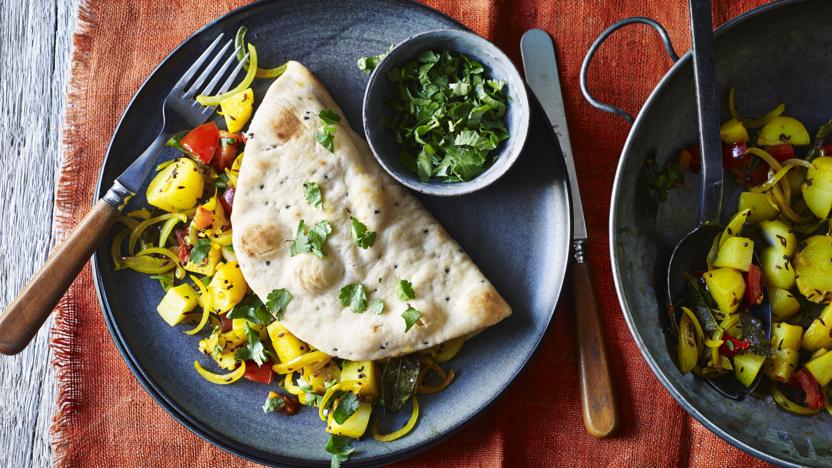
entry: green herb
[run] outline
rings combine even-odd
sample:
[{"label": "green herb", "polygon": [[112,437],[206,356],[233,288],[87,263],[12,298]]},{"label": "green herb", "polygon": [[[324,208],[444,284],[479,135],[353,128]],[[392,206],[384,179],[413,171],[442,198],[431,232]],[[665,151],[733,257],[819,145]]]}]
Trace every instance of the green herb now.
[{"label": "green herb", "polygon": [[417,355],[408,355],[397,358],[391,358],[384,367],[381,382],[381,398],[383,401],[385,409],[390,412],[395,412],[401,409],[414,393],[420,370],[420,361]]},{"label": "green herb", "polygon": [[494,161],[493,152],[501,142],[510,137],[505,122],[507,107],[504,81],[486,79],[484,66],[466,55],[448,51],[426,51],[400,68],[391,69],[387,76],[392,85],[394,116],[385,123],[392,132],[405,167],[412,168],[423,182],[433,178],[443,181],[450,182],[470,180],[486,170]]},{"label": "green herb", "polygon": [[259,365],[263,365],[268,359],[265,348],[261,342],[259,333],[248,325],[248,321],[244,325],[245,334],[247,338],[247,344],[237,349],[235,353],[235,359],[244,361],[247,360],[253,360]]},{"label": "green herb", "polygon": [[328,109],[322,109],[319,113],[319,117],[323,123],[316,135],[316,141],[330,152],[334,152],[334,136],[336,129],[335,123],[340,122],[341,119],[339,115],[333,111]]},{"label": "green herb", "polygon": [[357,65],[359,69],[366,74],[370,74],[386,56],[393,47],[394,46],[390,46],[385,52],[374,56],[370,56],[360,57],[357,61]]},{"label": "green herb", "polygon": [[259,298],[256,295],[252,294],[245,298],[228,313],[227,318],[232,319],[245,319],[256,324],[267,325],[272,321],[272,316]]},{"label": "green herb", "polygon": [[399,298],[404,301],[411,300],[415,298],[415,293],[413,289],[412,284],[410,281],[404,279],[400,279],[396,286],[396,291]]},{"label": "green herb", "polygon": [[317,183],[313,182],[306,182],[303,184],[305,191],[305,197],[308,204],[314,207],[321,209],[323,208],[323,196],[320,187]]},{"label": "green herb", "polygon": [[155,279],[159,280],[161,287],[166,291],[172,287],[174,283],[174,278],[172,270],[171,272],[160,274],[150,276],[151,279]]},{"label": "green herb", "polygon": [[196,242],[190,252],[189,260],[196,265],[202,265],[207,261],[208,255],[211,249],[211,242],[209,239],[201,238],[196,241]]},{"label": "green herb", "polygon": [[421,312],[409,305],[408,307],[401,315],[405,322],[406,327],[405,332],[409,331],[415,323],[419,320],[421,316]]},{"label": "green herb", "polygon": [[332,232],[331,227],[327,221],[320,221],[313,226],[309,231],[305,231],[304,220],[301,219],[298,226],[296,237],[290,247],[290,255],[293,256],[303,253],[311,253],[322,258],[326,255],[324,244],[329,234]]},{"label": "green herb", "polygon": [[268,397],[266,401],[262,407],[264,413],[274,412],[277,410],[281,409],[285,406],[285,402],[283,398],[279,395],[274,397]]},{"label": "green herb", "polygon": [[351,416],[355,413],[359,406],[360,402],[355,394],[351,392],[345,392],[341,397],[337,406],[333,413],[333,419],[337,424],[342,424]]},{"label": "green herb", "polygon": [[384,308],[384,302],[380,299],[373,299],[369,304],[368,309],[372,314],[379,315],[383,314]]},{"label": "green herb", "polygon": [[348,461],[350,455],[356,450],[350,446],[351,442],[351,439],[345,436],[335,435],[331,435],[326,445],[326,451],[332,455],[331,462],[331,468],[339,468],[342,463]]},{"label": "green herb", "polygon": [[194,155],[181,145],[181,141],[184,136],[190,131],[187,130],[176,133],[166,141],[165,146],[174,148],[184,153],[189,156],[193,157]]},{"label": "green herb", "polygon": [[229,180],[228,175],[224,172],[218,173],[217,177],[214,181],[213,184],[216,189],[224,189],[228,187],[228,182]]},{"label": "green herb", "polygon": [[341,288],[339,295],[339,299],[343,306],[348,307],[355,313],[363,313],[367,308],[367,296],[363,284],[359,283],[352,283]]},{"label": "green herb", "polygon": [[285,309],[288,304],[292,299],[292,295],[284,288],[272,290],[268,295],[266,305],[271,316],[278,320],[282,320]]},{"label": "green herb", "polygon": [[221,144],[227,146],[236,145],[240,142],[236,139],[238,138],[230,137],[221,137],[220,140]]},{"label": "green herb", "polygon": [[313,407],[319,406],[322,399],[322,395],[315,393],[311,384],[307,383],[303,378],[298,378],[297,381],[298,387],[304,392],[305,398],[305,405]]},{"label": "green herb", "polygon": [[361,248],[366,249],[373,246],[376,238],[376,232],[369,231],[365,225],[355,218],[351,216],[352,234],[353,238],[358,246]]}]

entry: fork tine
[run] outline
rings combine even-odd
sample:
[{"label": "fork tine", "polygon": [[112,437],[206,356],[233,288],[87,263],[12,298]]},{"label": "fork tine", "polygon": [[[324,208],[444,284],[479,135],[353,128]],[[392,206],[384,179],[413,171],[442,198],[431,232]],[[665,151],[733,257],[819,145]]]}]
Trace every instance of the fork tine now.
[{"label": "fork tine", "polygon": [[224,35],[224,33],[220,33],[217,37],[194,63],[185,73],[177,83],[173,89],[184,89],[185,86],[201,67],[216,46],[220,41]]},{"label": "fork tine", "polygon": [[[202,89],[200,94],[205,95],[211,95],[213,90],[215,86],[222,77],[233,62],[236,61],[236,49],[222,66],[213,76],[210,82]],[[232,76],[234,76],[234,72],[232,72]]]},{"label": "fork tine", "polygon": [[208,85],[203,90],[203,94],[220,94],[225,92],[229,89],[231,84],[235,81],[241,70],[248,59],[249,55],[247,53],[240,62],[239,61],[219,90],[214,93],[214,88],[222,77],[228,65],[230,65],[231,60],[236,58],[232,55],[231,59],[224,66],[221,72],[217,73]]},{"label": "fork tine", "polygon": [[[188,90],[184,93],[186,97],[193,95],[202,85],[211,74],[217,63],[221,60],[225,53],[232,44],[234,40],[229,40],[215,55],[209,64],[205,68]],[[219,73],[223,73],[224,69],[219,72]]]}]

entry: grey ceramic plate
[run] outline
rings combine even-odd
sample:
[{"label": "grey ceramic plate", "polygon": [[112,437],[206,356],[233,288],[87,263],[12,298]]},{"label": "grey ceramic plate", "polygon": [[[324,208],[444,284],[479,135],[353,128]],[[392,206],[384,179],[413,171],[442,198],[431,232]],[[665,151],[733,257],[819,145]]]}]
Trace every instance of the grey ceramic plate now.
[{"label": "grey ceramic plate", "polygon": [[[567,187],[561,153],[539,108],[534,108],[527,148],[531,148],[499,183],[473,195],[450,199],[423,199],[428,207],[473,258],[513,307],[514,315],[471,340],[451,363],[459,376],[442,394],[421,396],[422,418],[413,433],[398,441],[382,445],[370,439],[357,442],[354,462],[381,464],[404,458],[446,437],[489,406],[521,370],[538,345],[551,320],[566,269],[570,228]],[[438,12],[405,1],[355,1],[261,2],[242,8],[216,21],[190,37],[158,66],[131,102],[114,134],[102,172],[98,196],[155,135],[160,122],[147,118],[158,114],[164,96],[189,64],[220,31],[232,35],[241,24],[250,27],[248,39],[256,45],[263,64],[277,64],[291,58],[303,62],[321,79],[345,112],[353,128],[361,130],[361,102],[367,77],[355,67],[357,57],[381,52],[391,44],[422,31],[462,27]],[[184,335],[181,329],[168,327],[154,310],[163,295],[158,283],[132,271],[115,272],[105,245],[93,259],[96,284],[107,324],[121,355],[151,396],[178,421],[205,439],[233,453],[265,464],[329,464],[329,456],[323,449],[328,436],[315,411],[305,407],[298,416],[264,415],[260,408],[269,389],[265,385],[242,381],[228,387],[207,383],[192,370],[194,359],[210,365],[197,349],[198,338]],[[260,81],[254,91],[261,97],[269,83]],[[137,207],[146,203],[142,192],[131,204]]]}]

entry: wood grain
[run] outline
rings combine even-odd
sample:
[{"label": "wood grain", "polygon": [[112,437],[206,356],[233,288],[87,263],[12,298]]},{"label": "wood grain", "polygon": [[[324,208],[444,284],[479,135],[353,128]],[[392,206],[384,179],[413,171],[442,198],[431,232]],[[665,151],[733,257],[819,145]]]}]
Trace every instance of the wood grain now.
[{"label": "wood grain", "polygon": [[[5,308],[45,260],[51,241],[51,223],[55,178],[61,155],[60,135],[63,118],[72,34],[74,30],[78,0],[31,0],[27,1],[0,1],[0,117],[0,140],[5,144],[0,159],[4,172],[0,202],[3,221],[0,226],[0,308]],[[0,358],[0,466],[51,466],[49,434],[55,399],[54,375],[50,363],[47,327],[43,327],[29,348],[17,356]]]},{"label": "wood grain", "polygon": [[615,395],[605,349],[596,296],[589,263],[574,263],[571,267],[573,309],[576,324],[579,349],[580,391],[584,424],[588,433],[594,437],[601,438],[612,435],[619,424]]}]

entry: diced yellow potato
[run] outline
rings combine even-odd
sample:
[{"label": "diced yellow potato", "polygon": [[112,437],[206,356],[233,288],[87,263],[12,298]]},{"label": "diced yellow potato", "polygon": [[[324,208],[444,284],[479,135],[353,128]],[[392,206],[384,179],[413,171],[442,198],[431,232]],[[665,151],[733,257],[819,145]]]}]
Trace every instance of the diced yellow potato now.
[{"label": "diced yellow potato", "polygon": [[267,328],[268,333],[276,353],[281,363],[286,363],[310,351],[310,346],[297,338],[292,334],[279,322],[275,321],[270,324]]},{"label": "diced yellow potato", "polygon": [[745,281],[741,273],[731,268],[720,268],[706,272],[703,276],[709,291],[710,292],[720,311],[726,314],[730,314],[736,311],[741,302],[745,292]]},{"label": "diced yellow potato", "polygon": [[364,401],[373,401],[377,399],[379,395],[379,373],[373,361],[345,361],[343,365],[341,376],[341,381],[355,380],[359,381],[361,389],[357,395]]},{"label": "diced yellow potato", "polygon": [[213,277],[207,288],[208,293],[212,296],[212,301],[213,309],[220,313],[224,313],[230,310],[241,301],[247,292],[248,288],[237,261],[228,263],[222,263],[217,266]]},{"label": "diced yellow potato", "polygon": [[822,348],[832,348],[832,336],[829,335],[832,330],[832,305],[825,307],[818,318],[813,321],[803,335],[801,345],[804,350],[811,351],[815,351]]},{"label": "diced yellow potato", "polygon": [[206,276],[210,276],[214,275],[216,267],[220,261],[222,256],[221,249],[219,245],[212,243],[206,260],[204,264],[196,265],[189,259],[183,267],[185,270]]},{"label": "diced yellow potato", "polygon": [[773,119],[761,129],[757,142],[757,146],[772,146],[782,144],[790,144],[800,146],[810,144],[811,140],[808,132],[803,124],[799,121],[791,117],[781,116]]},{"label": "diced yellow potato", "polygon": [[791,349],[784,349],[780,350],[772,350],[772,355],[766,360],[765,373],[770,379],[781,382],[788,382],[795,370],[799,360],[799,351]]},{"label": "diced yellow potato", "polygon": [[185,210],[192,208],[196,205],[197,201],[202,195],[204,187],[203,178],[195,162],[188,158],[180,158],[160,171],[151,181],[146,192],[146,197],[149,204],[169,212]]},{"label": "diced yellow potato", "polygon": [[772,315],[772,320],[776,322],[781,322],[787,320],[798,313],[800,309],[800,304],[793,294],[787,290],[774,287],[770,287],[768,291],[770,304]]},{"label": "diced yellow potato", "polygon": [[794,256],[795,272],[797,277],[796,282],[799,290],[808,300],[817,303],[829,303],[832,299],[832,236],[818,235],[809,238],[801,245],[802,249]]},{"label": "diced yellow potato", "polygon": [[752,225],[757,224],[762,221],[774,218],[779,212],[778,208],[770,203],[767,196],[763,193],[751,192],[742,192],[739,197],[739,211],[750,210],[750,214],[747,219],[747,222]]},{"label": "diced yellow potato", "polygon": [[717,257],[712,266],[719,268],[731,268],[745,272],[749,270],[753,258],[754,248],[754,243],[751,239],[743,237],[732,236],[725,239],[718,251]]},{"label": "diced yellow potato", "polygon": [[785,254],[791,257],[797,248],[797,238],[794,231],[791,226],[780,220],[761,221],[760,226],[761,232],[769,245],[780,249]]},{"label": "diced yellow potato", "polygon": [[825,352],[807,362],[805,367],[812,375],[822,387],[827,385],[832,379],[832,352]]},{"label": "diced yellow potato", "polygon": [[304,368],[302,375],[303,380],[312,387],[314,393],[323,394],[325,390],[326,383],[328,382],[341,380],[341,370],[333,360],[320,369],[314,370],[310,367]]},{"label": "diced yellow potato", "polygon": [[221,112],[225,119],[227,127],[229,133],[237,133],[241,131],[249,120],[252,114],[254,98],[253,90],[250,87],[242,92],[220,101]]},{"label": "diced yellow potato", "polygon": [[157,311],[170,326],[174,326],[179,323],[184,319],[185,314],[191,311],[196,307],[199,295],[189,284],[184,283],[180,285],[169,289],[157,307]]},{"label": "diced yellow potato", "polygon": [[246,324],[252,329],[257,332],[258,332],[262,329],[263,325],[257,324],[243,318],[236,318],[232,320],[232,331],[236,335],[241,338],[247,339],[246,328]]},{"label": "diced yellow potato", "polygon": [[333,434],[345,436],[355,439],[360,438],[365,432],[367,428],[372,410],[372,403],[366,402],[360,402],[358,408],[342,425],[334,421],[333,416],[334,411],[331,411],[328,417],[326,432]]},{"label": "diced yellow potato", "polygon": [[799,350],[801,343],[803,332],[803,328],[798,325],[794,325],[786,323],[775,323],[772,329],[772,333],[771,344],[773,349],[786,349]]},{"label": "diced yellow potato", "polygon": [[746,387],[750,387],[761,369],[766,360],[765,356],[761,356],[750,352],[743,352],[734,356],[733,363],[736,379]]},{"label": "diced yellow potato", "polygon": [[789,260],[789,256],[785,254],[779,249],[775,247],[766,247],[761,251],[760,258],[760,266],[768,286],[784,289],[791,289],[795,283],[795,272]]},{"label": "diced yellow potato", "polygon": [[740,142],[746,142],[750,139],[748,133],[743,123],[735,119],[730,119],[721,125],[720,130],[720,138],[724,143],[729,144]]},{"label": "diced yellow potato", "polygon": [[828,218],[832,209],[832,157],[825,156],[816,158],[812,162],[814,167],[808,169],[805,181],[802,186],[802,191],[804,199],[811,212],[820,219],[824,219]]}]

